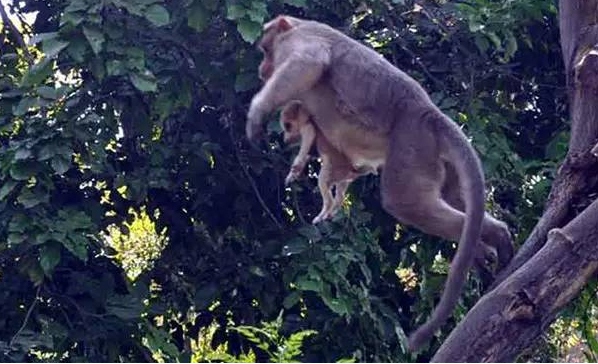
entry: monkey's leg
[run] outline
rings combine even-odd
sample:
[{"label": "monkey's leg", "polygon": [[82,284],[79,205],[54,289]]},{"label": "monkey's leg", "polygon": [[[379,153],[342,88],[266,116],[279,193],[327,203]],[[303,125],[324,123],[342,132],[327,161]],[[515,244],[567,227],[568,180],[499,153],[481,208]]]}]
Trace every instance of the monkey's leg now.
[{"label": "monkey's leg", "polygon": [[297,155],[294,160],[290,171],[285,179],[285,184],[289,185],[292,181],[296,180],[304,169],[309,157],[309,152],[314,142],[316,135],[315,127],[309,122],[300,129],[301,138],[301,142],[300,149]]},{"label": "monkey's leg", "polygon": [[330,164],[326,158],[322,156],[322,162],[319,176],[318,177],[318,187],[321,195],[323,199],[323,205],[321,210],[319,214],[313,219],[312,223],[316,224],[326,219],[332,206],[333,206],[334,200],[331,189],[331,178],[330,180],[331,172],[331,168]]},{"label": "monkey's leg", "polygon": [[[490,258],[491,262],[496,260],[491,256],[496,255],[498,262],[498,270],[504,268],[509,262],[514,254],[513,249],[513,241],[507,225],[503,222],[492,217],[489,213],[485,212],[482,228],[482,242],[484,246],[481,247],[481,251],[476,258],[476,264],[484,264],[485,258]],[[461,188],[457,174],[452,165],[445,163],[445,177],[441,192],[443,199],[453,207],[463,212],[465,208],[461,193]]]},{"label": "monkey's leg", "polygon": [[348,187],[351,181],[346,180],[342,180],[342,181],[335,183],[335,194],[334,201],[329,213],[329,218],[335,215],[341,207],[344,200],[345,194]]},{"label": "monkey's leg", "polygon": [[[439,193],[427,188],[432,187],[433,183],[428,184],[425,188],[420,182],[419,186],[412,188],[408,186],[388,182],[384,184],[384,176],[381,188],[382,192],[382,204],[385,210],[401,222],[418,228],[428,234],[434,235],[452,241],[459,241],[464,221],[464,214],[453,208],[440,198]],[[383,172],[383,176],[388,173]]]}]

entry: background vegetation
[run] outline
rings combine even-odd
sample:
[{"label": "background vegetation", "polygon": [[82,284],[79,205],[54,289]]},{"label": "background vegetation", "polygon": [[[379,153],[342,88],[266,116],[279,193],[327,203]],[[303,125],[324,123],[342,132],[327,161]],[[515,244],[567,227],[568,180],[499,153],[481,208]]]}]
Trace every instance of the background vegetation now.
[{"label": "background vegetation", "polygon": [[[5,361],[290,361],[400,361],[427,360],[454,325],[482,294],[475,276],[471,278],[454,317],[427,350],[414,357],[404,352],[405,334],[424,321],[438,297],[454,245],[401,226],[381,209],[376,176],[363,177],[351,186],[342,214],[316,227],[309,223],[322,204],[316,186],[317,161],[310,164],[308,176],[287,189],[282,185],[295,149],[283,145],[275,122],[270,124],[270,140],[259,148],[250,147],[243,134],[248,101],[260,86],[256,70],[261,57],[254,44],[263,23],[280,12],[321,20],[365,42],[422,83],[437,104],[467,131],[483,161],[489,192],[488,208],[509,224],[519,243],[525,238],[541,214],[557,165],[566,153],[568,122],[555,2],[543,0],[390,1],[280,0],[27,0],[4,3],[0,48],[0,306],[0,360]],[[596,361],[594,290],[591,286],[523,360],[562,360],[582,341],[589,359]]]}]

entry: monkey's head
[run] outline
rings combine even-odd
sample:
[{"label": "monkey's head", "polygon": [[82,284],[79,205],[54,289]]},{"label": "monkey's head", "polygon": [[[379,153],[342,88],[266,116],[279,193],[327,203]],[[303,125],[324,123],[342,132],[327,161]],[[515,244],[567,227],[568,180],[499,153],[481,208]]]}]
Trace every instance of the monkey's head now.
[{"label": "monkey's head", "polygon": [[290,16],[280,15],[263,26],[263,35],[261,39],[258,43],[258,47],[262,53],[264,57],[259,67],[259,78],[265,82],[270,78],[274,71],[274,50],[277,37],[284,32],[288,31],[301,22],[301,20]]},{"label": "monkey's head", "polygon": [[287,103],[281,112],[279,121],[283,132],[283,139],[285,143],[294,143],[299,142],[301,136],[300,132],[302,127],[309,122],[309,115],[306,109],[302,105],[300,101],[292,101]]}]

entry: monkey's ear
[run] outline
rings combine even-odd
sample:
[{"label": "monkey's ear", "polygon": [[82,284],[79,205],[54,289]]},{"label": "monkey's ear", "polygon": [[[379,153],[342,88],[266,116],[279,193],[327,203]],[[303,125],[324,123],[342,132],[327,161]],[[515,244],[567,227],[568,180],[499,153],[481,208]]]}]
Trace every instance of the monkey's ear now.
[{"label": "monkey's ear", "polygon": [[288,19],[284,16],[279,16],[276,22],[276,26],[277,30],[281,32],[285,32],[291,29],[293,26],[290,21],[289,19]]}]

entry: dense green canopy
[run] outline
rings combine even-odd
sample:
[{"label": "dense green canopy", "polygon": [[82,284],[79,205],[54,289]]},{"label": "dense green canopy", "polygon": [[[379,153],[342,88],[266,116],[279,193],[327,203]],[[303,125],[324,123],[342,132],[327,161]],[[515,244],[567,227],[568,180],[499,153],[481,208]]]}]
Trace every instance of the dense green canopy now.
[{"label": "dense green canopy", "polygon": [[377,176],[362,177],[351,185],[342,214],[315,227],[309,223],[322,206],[315,179],[320,164],[312,160],[307,176],[285,189],[283,181],[296,149],[283,144],[274,114],[270,116],[269,139],[257,148],[248,143],[243,132],[248,102],[261,85],[256,73],[261,56],[254,44],[265,21],[282,12],[323,21],[371,46],[421,83],[436,103],[464,129],[482,158],[488,186],[488,209],[507,222],[519,243],[526,238],[541,214],[557,166],[565,155],[568,135],[565,83],[558,33],[556,3],[544,0],[390,1],[280,0],[27,0],[4,3],[0,40],[0,355],[0,360],[129,361],[249,360],[360,361],[396,361],[427,360],[481,294],[480,282],[472,275],[453,318],[425,351],[414,357],[404,352],[405,335],[426,319],[439,296],[454,245],[400,225],[381,209]]}]

